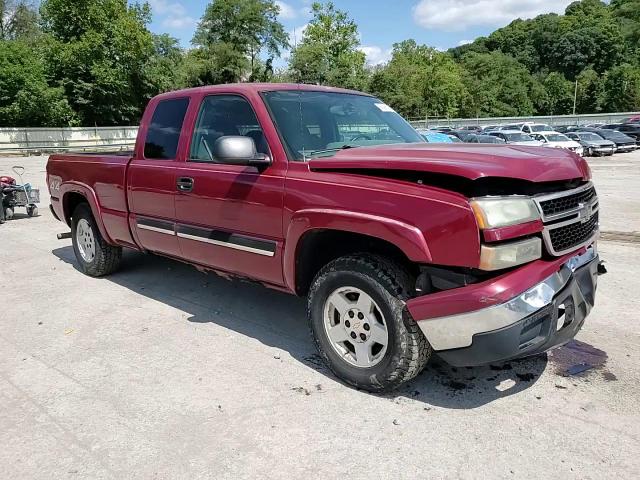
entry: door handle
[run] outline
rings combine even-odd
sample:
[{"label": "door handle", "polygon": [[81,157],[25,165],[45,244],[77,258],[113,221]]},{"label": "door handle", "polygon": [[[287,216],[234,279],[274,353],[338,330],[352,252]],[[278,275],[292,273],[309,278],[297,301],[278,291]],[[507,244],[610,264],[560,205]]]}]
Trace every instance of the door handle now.
[{"label": "door handle", "polygon": [[178,191],[187,192],[189,192],[193,190],[194,182],[193,178],[187,177],[179,177],[177,180],[177,187]]}]

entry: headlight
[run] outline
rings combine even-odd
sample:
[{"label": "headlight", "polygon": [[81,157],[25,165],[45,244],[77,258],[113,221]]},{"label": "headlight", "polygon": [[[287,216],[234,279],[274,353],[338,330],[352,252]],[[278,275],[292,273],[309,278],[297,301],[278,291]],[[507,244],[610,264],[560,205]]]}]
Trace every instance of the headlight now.
[{"label": "headlight", "polygon": [[490,245],[482,245],[479,268],[483,270],[490,271],[503,269],[523,264],[539,259],[542,253],[542,243],[540,238],[530,238],[525,240],[515,241],[494,246]]},{"label": "headlight", "polygon": [[533,200],[526,198],[516,198],[512,199],[506,198],[480,198],[471,201],[471,206],[474,212],[478,224],[481,229],[494,228],[508,226],[536,220],[540,218],[539,213]]}]

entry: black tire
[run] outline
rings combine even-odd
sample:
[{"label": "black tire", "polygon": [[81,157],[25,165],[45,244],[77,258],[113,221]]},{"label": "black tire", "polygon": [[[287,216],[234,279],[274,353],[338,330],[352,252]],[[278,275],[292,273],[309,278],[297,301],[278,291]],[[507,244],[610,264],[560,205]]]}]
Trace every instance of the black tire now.
[{"label": "black tire", "polygon": [[26,210],[29,217],[34,217],[38,215],[38,210],[37,206],[33,205],[29,206],[28,206]]},{"label": "black tire", "polygon": [[[122,248],[110,245],[104,240],[96,223],[90,208],[88,204],[82,203],[76,207],[72,215],[72,240],[74,252],[79,265],[82,272],[89,276],[96,277],[104,276],[113,273],[118,269],[122,256]],[[76,234],[78,222],[83,219],[87,221],[92,231],[95,244],[95,255],[91,262],[85,261],[80,253]]]},{"label": "black tire", "polygon": [[[384,257],[367,254],[357,254],[339,258],[325,266],[316,276],[311,286],[308,296],[308,320],[314,341],[321,356],[335,375],[351,385],[372,392],[379,392],[393,390],[418,375],[426,365],[432,353],[432,348],[420,329],[407,310],[405,303],[414,288],[411,278],[407,271],[398,264]],[[324,305],[330,294],[340,287],[355,287],[365,292],[377,303],[384,317],[389,337],[386,354],[379,362],[371,367],[362,368],[350,364],[334,348],[329,339],[324,326]]]}]

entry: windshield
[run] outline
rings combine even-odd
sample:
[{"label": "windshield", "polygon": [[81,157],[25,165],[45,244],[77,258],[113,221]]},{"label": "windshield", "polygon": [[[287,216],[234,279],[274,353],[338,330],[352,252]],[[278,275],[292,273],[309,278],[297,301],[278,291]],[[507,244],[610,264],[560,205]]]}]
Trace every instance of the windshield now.
[{"label": "windshield", "polygon": [[546,135],[545,135],[547,140],[553,142],[566,142],[571,140],[566,136],[562,134],[548,134]]},{"label": "windshield", "polygon": [[624,140],[627,138],[626,135],[621,133],[614,130],[602,129],[597,133],[601,136],[606,139],[613,139]]},{"label": "windshield", "polygon": [[423,138],[399,115],[395,111],[378,99],[363,95],[315,91],[287,91],[266,92],[263,95],[279,134],[291,158],[301,160],[314,156],[333,156],[339,149],[394,143],[424,143]]},{"label": "windshield", "polygon": [[577,134],[580,139],[587,141],[595,141],[602,140],[602,137],[594,133],[581,133]]},{"label": "windshield", "polygon": [[516,142],[533,141],[534,139],[530,136],[526,134],[522,133],[504,133],[504,136],[511,142]]},{"label": "windshield", "polygon": [[530,130],[533,132],[549,131],[553,131],[551,127],[547,125],[542,124],[540,125],[532,125],[530,126]]}]

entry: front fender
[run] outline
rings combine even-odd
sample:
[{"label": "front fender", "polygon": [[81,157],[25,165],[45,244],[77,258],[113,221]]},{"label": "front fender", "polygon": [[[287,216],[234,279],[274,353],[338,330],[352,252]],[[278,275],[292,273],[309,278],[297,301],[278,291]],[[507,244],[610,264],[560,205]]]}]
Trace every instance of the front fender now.
[{"label": "front fender", "polygon": [[303,235],[312,230],[336,230],[366,235],[384,240],[396,246],[412,261],[423,263],[431,263],[432,259],[427,243],[421,231],[416,227],[398,220],[380,216],[343,210],[325,209],[307,209],[296,212],[293,216],[289,225],[286,236],[284,258],[284,269],[285,281],[290,290],[295,291],[296,259],[299,242]]},{"label": "front fender", "polygon": [[68,202],[65,197],[72,193],[77,193],[83,196],[87,201],[91,209],[93,216],[102,236],[107,243],[113,244],[115,243],[109,235],[105,227],[101,213],[101,209],[96,195],[93,189],[87,185],[80,182],[72,181],[62,183],[59,190],[63,216],[62,219],[70,225],[67,221],[67,218],[70,218],[73,212],[67,211],[68,207]]}]

